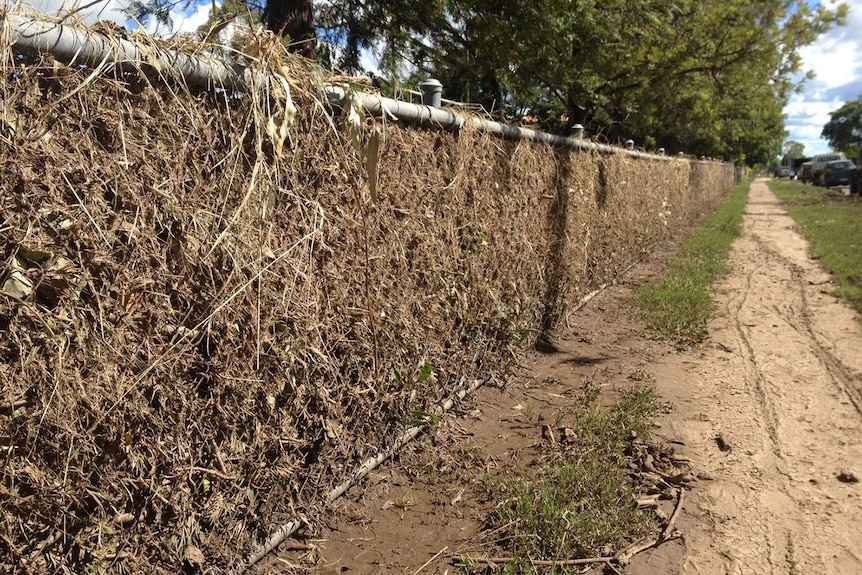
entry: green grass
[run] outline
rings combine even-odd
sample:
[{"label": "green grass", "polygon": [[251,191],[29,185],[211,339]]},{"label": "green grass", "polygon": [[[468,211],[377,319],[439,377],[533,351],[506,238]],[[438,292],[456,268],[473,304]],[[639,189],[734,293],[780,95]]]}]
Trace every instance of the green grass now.
[{"label": "green grass", "polygon": [[[536,573],[530,560],[548,560],[590,557],[606,553],[606,545],[615,551],[656,528],[659,518],[653,513],[636,507],[636,488],[630,479],[626,453],[634,436],[644,439],[649,437],[652,419],[658,408],[655,392],[650,387],[639,387],[623,393],[620,400],[608,409],[593,405],[586,393],[580,408],[567,420],[561,421],[575,432],[576,438],[560,450],[562,462],[540,472],[535,479],[512,478],[494,483],[502,501],[488,520],[488,528],[499,536],[501,551],[511,559],[504,572],[515,575]],[[546,573],[565,573],[564,568],[551,568]],[[469,566],[469,557],[463,560]]]},{"label": "green grass", "polygon": [[672,261],[663,279],[637,290],[630,299],[631,304],[641,311],[649,327],[663,337],[677,339],[700,340],[705,333],[706,323],[713,310],[711,287],[714,281],[726,271],[726,259],[732,243],[740,235],[743,212],[749,189],[749,181],[744,181],[735,187],[731,195],[692,237],[684,244],[679,253]]},{"label": "green grass", "polygon": [[844,196],[839,193],[790,181],[786,182],[770,181],[768,186],[779,197],[809,243],[812,252],[818,259],[821,266],[832,275],[838,286],[834,294],[850,303],[858,312],[862,313],[862,201],[857,197]]}]

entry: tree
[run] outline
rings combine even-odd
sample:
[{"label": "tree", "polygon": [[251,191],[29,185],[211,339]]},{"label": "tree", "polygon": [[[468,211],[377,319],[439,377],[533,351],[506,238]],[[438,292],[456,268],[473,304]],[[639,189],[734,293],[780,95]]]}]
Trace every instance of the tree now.
[{"label": "tree", "polygon": [[[314,20],[314,9],[313,0],[226,0],[222,7],[217,6],[214,0],[210,20],[214,20],[219,15],[227,12],[225,7],[229,5],[241,16],[249,16],[262,19],[268,29],[278,35],[289,39],[288,48],[309,58],[315,58],[317,38]],[[197,0],[134,0],[129,3],[129,13],[142,23],[153,17],[161,24],[172,25],[171,13],[177,9],[186,10],[191,6],[197,4]]]},{"label": "tree", "polygon": [[442,81],[447,98],[480,103],[512,116],[525,109],[547,111],[550,118],[568,117],[564,130],[576,122],[585,125],[591,134],[601,134],[613,142],[631,137],[645,145],[737,160],[764,163],[779,153],[785,136],[782,109],[794,87],[788,77],[800,68],[799,50],[846,17],[847,5],[810,7],[804,0],[673,0],[432,0],[421,3],[410,0],[394,0],[385,6],[354,0],[333,0],[330,5],[350,5],[349,17],[341,20],[347,33],[349,55],[351,38],[361,44],[383,46],[384,63],[389,56]]},{"label": "tree", "polygon": [[846,103],[837,110],[831,113],[830,121],[824,127],[821,134],[829,143],[834,150],[844,152],[849,158],[855,158],[862,140],[862,95],[855,100]]},{"label": "tree", "polygon": [[784,156],[793,159],[797,159],[805,157],[804,152],[805,145],[801,143],[791,140],[787,140],[783,145],[783,150]]},{"label": "tree", "polygon": [[[287,34],[300,50],[313,45],[315,31],[320,36],[318,60],[328,67],[360,73],[362,50],[374,49],[387,80],[379,85],[395,85],[407,78],[435,76],[443,83],[446,98],[479,103],[501,117],[519,117],[528,111],[547,120],[543,127],[565,133],[575,122],[613,142],[630,138],[645,146],[761,164],[780,153],[785,134],[782,110],[796,85],[789,79],[801,66],[800,50],[834,25],[843,23],[849,8],[845,4],[811,5],[806,0],[390,0],[383,3],[363,0],[231,0],[258,8],[270,30]],[[187,5],[193,0],[136,0],[144,13],[164,18],[166,6]]]},{"label": "tree", "polygon": [[268,28],[279,35],[289,37],[291,41],[291,48],[295,51],[314,60],[317,42],[317,36],[314,21],[314,11],[313,0],[268,0],[263,11],[264,20]]}]

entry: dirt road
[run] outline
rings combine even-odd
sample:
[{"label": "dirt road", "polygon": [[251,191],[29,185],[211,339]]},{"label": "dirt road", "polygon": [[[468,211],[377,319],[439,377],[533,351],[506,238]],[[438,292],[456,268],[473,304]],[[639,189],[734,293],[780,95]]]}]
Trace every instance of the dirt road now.
[{"label": "dirt road", "polygon": [[323,573],[457,573],[452,563],[462,552],[482,553],[489,543],[481,524],[496,502],[488,499],[480,478],[484,474],[500,475],[533,465],[541,454],[541,424],[565,412],[578,397],[575,392],[589,379],[609,394],[636,381],[651,381],[674,408],[664,417],[660,434],[691,458],[702,479],[688,495],[680,526],[684,537],[638,556],[626,572],[630,575],[699,574],[862,575],[862,482],[862,437],[862,328],[851,310],[830,295],[830,279],[809,256],[807,247],[784,210],[762,181],[753,183],[741,238],[735,243],[730,259],[731,272],[716,286],[717,314],[709,326],[709,340],[696,348],[683,351],[643,336],[643,327],[620,302],[634,288],[662,271],[655,262],[636,268],[623,284],[607,290],[589,304],[558,337],[560,353],[527,357],[528,375],[499,389],[481,389],[472,409],[442,423],[338,504],[338,515],[317,545]]},{"label": "dirt road", "polygon": [[862,574],[862,485],[852,482],[862,472],[862,331],[852,311],[829,295],[829,278],[808,256],[806,243],[794,230],[793,222],[761,180],[752,185],[742,237],[735,243],[730,260],[732,271],[717,287],[719,313],[709,327],[712,344],[699,358],[683,365],[691,383],[686,417],[673,414],[672,430],[688,447],[699,468],[715,477],[699,489],[692,532],[683,571],[702,574]]}]

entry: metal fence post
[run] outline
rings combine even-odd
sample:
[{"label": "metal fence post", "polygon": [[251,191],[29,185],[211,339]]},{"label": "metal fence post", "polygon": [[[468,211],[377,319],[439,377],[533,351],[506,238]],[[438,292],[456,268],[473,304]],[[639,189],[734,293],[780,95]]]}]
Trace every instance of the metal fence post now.
[{"label": "metal fence post", "polygon": [[574,124],[572,127],[572,137],[575,139],[583,139],[584,133],[584,129],[583,125],[579,124]]},{"label": "metal fence post", "polygon": [[443,86],[438,80],[431,78],[419,83],[419,87],[422,92],[422,104],[436,108],[441,108],[442,90]]}]

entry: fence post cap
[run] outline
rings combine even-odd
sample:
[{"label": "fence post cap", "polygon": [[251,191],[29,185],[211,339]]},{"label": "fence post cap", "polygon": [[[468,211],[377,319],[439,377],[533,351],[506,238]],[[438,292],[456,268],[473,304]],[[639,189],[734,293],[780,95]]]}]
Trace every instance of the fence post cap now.
[{"label": "fence post cap", "polygon": [[584,126],[578,123],[571,126],[572,136],[576,139],[582,139],[584,135]]},{"label": "fence post cap", "polygon": [[429,78],[419,84],[419,86],[422,92],[422,103],[425,105],[436,108],[440,108],[442,103],[442,92],[443,86],[441,82],[433,78]]}]

